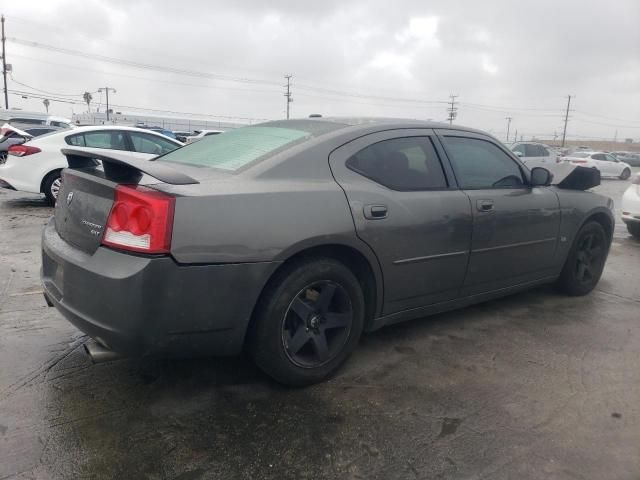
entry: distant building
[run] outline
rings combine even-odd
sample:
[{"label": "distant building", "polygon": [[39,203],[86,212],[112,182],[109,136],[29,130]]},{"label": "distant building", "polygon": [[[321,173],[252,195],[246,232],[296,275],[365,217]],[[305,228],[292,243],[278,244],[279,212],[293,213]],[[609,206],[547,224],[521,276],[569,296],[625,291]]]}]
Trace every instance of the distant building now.
[{"label": "distant building", "polygon": [[110,119],[106,120],[106,112],[95,112],[78,114],[74,114],[72,118],[73,123],[83,125],[101,125],[105,124],[126,125],[132,126],[139,123],[143,123],[149,126],[156,126],[175,131],[187,131],[191,132],[195,130],[216,129],[226,130],[241,127],[253,123],[258,123],[264,120],[257,120],[254,122],[241,123],[237,122],[212,120],[203,118],[194,117],[190,118],[152,115],[133,114],[126,112],[116,111],[110,114]]}]

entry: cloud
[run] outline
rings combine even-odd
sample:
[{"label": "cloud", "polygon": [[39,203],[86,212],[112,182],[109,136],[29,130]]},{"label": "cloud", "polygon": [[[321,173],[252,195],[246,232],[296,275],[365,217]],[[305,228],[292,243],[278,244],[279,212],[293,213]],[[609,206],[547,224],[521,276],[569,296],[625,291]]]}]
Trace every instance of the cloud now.
[{"label": "cloud", "polygon": [[[640,137],[640,3],[636,0],[619,0],[615,2],[574,0],[472,1],[373,0],[306,2],[290,0],[227,2],[194,1],[181,3],[165,0],[133,2],[123,0],[101,1],[44,0],[12,3],[6,6],[7,36],[84,51],[90,58],[66,55],[8,42],[8,60],[14,65],[14,79],[44,90],[63,93],[83,92],[107,85],[118,88],[113,103],[178,111],[279,119],[284,113],[283,74],[293,73],[294,116],[316,112],[344,115],[374,115],[445,119],[445,105],[420,101],[446,101],[451,93],[460,94],[459,123],[498,132],[505,130],[504,116],[513,116],[512,128],[533,134],[551,132],[559,127],[567,93],[577,95],[568,132],[586,136],[622,136]],[[98,61],[97,54],[198,72],[212,72],[259,82],[235,82],[135,68]],[[17,107],[42,109],[41,101],[10,97]],[[51,110],[69,116],[70,107],[53,102]],[[390,101],[388,97],[412,98],[415,102]]]}]

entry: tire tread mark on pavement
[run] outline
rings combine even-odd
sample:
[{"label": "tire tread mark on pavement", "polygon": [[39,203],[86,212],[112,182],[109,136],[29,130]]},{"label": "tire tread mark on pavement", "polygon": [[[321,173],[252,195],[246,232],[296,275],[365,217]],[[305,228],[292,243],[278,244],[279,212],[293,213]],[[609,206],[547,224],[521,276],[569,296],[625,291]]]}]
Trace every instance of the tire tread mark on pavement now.
[{"label": "tire tread mark on pavement", "polygon": [[62,354],[28,373],[19,380],[8,386],[4,391],[0,392],[0,400],[4,400],[28,384],[41,375],[45,374],[70,355],[80,346],[84,343],[85,338],[80,338],[72,343]]}]

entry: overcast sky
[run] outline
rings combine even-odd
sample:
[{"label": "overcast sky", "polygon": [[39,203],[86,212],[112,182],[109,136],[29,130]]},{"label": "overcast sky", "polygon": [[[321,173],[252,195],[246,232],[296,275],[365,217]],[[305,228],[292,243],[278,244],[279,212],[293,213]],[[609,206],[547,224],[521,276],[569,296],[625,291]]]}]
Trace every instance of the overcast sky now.
[{"label": "overcast sky", "polygon": [[[13,65],[13,75],[8,82],[11,91],[82,101],[82,93],[107,85],[118,90],[110,99],[118,111],[134,112],[133,107],[248,119],[279,119],[285,115],[284,74],[292,73],[292,117],[311,114],[384,116],[444,120],[450,93],[459,95],[457,123],[484,129],[504,139],[508,116],[513,117],[511,132],[547,137],[561,132],[568,94],[574,95],[568,131],[569,137],[640,138],[640,0],[402,1],[331,1],[273,0],[217,1],[34,0],[27,2],[5,2],[1,8],[6,17],[7,61]],[[10,106],[43,111],[42,99],[22,99],[22,93],[9,95]],[[86,110],[86,105],[52,102],[50,112],[67,116]],[[94,93],[93,109],[102,95]]]}]

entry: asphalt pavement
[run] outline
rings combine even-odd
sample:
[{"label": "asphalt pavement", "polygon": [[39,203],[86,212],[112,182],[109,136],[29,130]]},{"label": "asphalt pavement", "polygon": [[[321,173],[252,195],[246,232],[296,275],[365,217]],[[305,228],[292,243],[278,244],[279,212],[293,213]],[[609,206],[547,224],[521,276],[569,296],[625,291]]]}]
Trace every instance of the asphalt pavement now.
[{"label": "asphalt pavement", "polygon": [[[383,329],[364,337],[358,350],[338,375],[326,383],[303,389],[286,389],[273,383],[243,358],[187,360],[125,360],[93,366],[81,347],[86,338],[44,302],[39,282],[40,230],[53,212],[39,197],[0,189],[0,480],[53,479],[432,479],[640,479],[640,243],[630,237],[622,223],[617,224],[608,263],[598,289],[587,297],[569,298],[545,287],[492,302]],[[629,181],[605,180],[598,190],[618,202]]]}]

